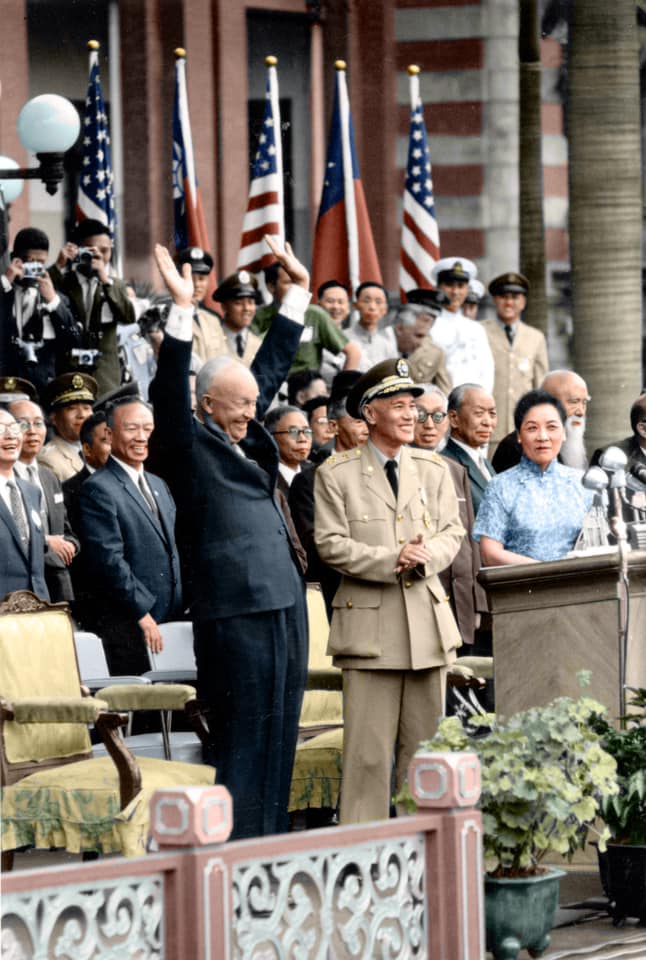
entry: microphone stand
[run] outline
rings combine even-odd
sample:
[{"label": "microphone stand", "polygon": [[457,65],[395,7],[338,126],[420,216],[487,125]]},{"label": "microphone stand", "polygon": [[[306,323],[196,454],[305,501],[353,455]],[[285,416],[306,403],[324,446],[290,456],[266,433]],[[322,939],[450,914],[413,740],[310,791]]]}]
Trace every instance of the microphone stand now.
[{"label": "microphone stand", "polygon": [[618,554],[617,598],[618,606],[618,654],[620,722],[621,730],[626,728],[626,695],[625,691],[628,637],[629,611],[628,537],[626,524],[623,518],[623,504],[622,491],[625,487],[624,470],[617,470],[610,479],[611,500],[614,514],[609,520],[610,529],[617,542]]}]

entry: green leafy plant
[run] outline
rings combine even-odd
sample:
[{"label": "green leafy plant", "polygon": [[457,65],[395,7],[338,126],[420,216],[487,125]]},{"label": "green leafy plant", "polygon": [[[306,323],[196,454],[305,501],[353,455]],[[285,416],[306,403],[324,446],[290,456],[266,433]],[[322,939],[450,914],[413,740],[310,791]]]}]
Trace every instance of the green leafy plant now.
[{"label": "green leafy plant", "polygon": [[[466,751],[476,753],[481,763],[482,791],[479,805],[482,811],[485,855],[497,860],[492,876],[504,877],[525,876],[540,872],[539,861],[549,851],[571,856],[577,847],[582,847],[603,802],[617,793],[615,760],[602,747],[601,738],[592,725],[606,710],[601,704],[589,698],[575,699],[560,697],[546,706],[529,709],[506,719],[490,714],[470,718],[465,727],[456,716],[442,721],[435,737],[420,746],[425,751]],[[599,849],[604,849],[609,832],[605,830],[598,835]]]},{"label": "green leafy plant", "polygon": [[599,717],[594,724],[596,732],[600,735],[603,748],[615,759],[617,766],[618,793],[604,798],[601,804],[601,815],[608,827],[613,840],[621,843],[646,844],[646,725],[646,689],[636,688],[627,706],[638,708],[638,713],[629,713],[625,719],[630,725],[628,729],[618,730],[611,726],[605,717]]}]

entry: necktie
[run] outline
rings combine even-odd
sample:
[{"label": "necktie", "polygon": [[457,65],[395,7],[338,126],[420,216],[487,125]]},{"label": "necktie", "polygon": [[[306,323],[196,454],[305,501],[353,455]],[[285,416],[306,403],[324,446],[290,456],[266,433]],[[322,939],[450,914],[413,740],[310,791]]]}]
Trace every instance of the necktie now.
[{"label": "necktie", "polygon": [[505,323],[504,328],[509,344],[513,346],[514,336],[514,331],[513,326]]},{"label": "necktie", "polygon": [[398,495],[398,485],[397,462],[394,460],[388,460],[385,464],[385,471],[396,500]]},{"label": "necktie", "polygon": [[242,358],[244,354],[244,347],[242,334],[238,333],[235,338],[236,344],[236,348],[238,356]]},{"label": "necktie", "polygon": [[142,474],[140,474],[138,480],[139,489],[153,515],[158,515],[158,509],[155,501]]},{"label": "necktie", "polygon": [[10,492],[10,509],[17,527],[24,552],[27,554],[29,546],[29,528],[23,505],[22,498],[17,486],[14,481],[8,481],[7,486]]}]

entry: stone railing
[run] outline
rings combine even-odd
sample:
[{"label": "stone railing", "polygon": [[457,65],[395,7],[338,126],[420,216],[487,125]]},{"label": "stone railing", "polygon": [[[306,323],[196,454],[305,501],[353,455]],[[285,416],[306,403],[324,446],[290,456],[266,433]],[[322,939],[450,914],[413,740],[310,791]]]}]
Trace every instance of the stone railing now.
[{"label": "stone railing", "polygon": [[231,798],[224,787],[166,789],[154,794],[150,828],[160,851],[138,859],[111,858],[72,866],[13,872],[3,877],[1,960],[149,960],[243,960],[359,958],[428,958],[432,960],[482,960],[484,954],[481,817],[475,806],[481,789],[478,758],[470,754],[418,754],[412,762],[408,779],[419,813],[386,821],[227,843],[232,823]]}]

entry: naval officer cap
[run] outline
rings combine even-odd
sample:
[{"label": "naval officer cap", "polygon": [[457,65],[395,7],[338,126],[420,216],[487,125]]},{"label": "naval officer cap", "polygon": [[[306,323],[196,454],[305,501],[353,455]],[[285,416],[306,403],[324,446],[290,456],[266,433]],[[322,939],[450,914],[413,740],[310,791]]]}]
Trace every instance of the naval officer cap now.
[{"label": "naval officer cap", "polygon": [[190,264],[192,273],[199,274],[209,274],[213,266],[213,260],[212,256],[201,248],[196,246],[191,246],[181,251],[178,256],[178,264],[180,268],[186,263]]},{"label": "naval officer cap", "polygon": [[436,262],[431,271],[431,282],[435,284],[455,282],[463,282],[467,283],[471,280],[477,277],[477,267],[472,261],[461,257],[445,257]]},{"label": "naval officer cap", "polygon": [[360,377],[350,391],[347,398],[347,413],[355,419],[363,418],[364,407],[375,399],[386,398],[402,393],[408,393],[416,397],[424,394],[424,389],[413,381],[410,375],[408,363],[402,358],[393,358],[378,363]]},{"label": "naval officer cap", "polygon": [[489,291],[492,296],[499,296],[508,293],[521,293],[527,296],[529,289],[529,282],[525,276],[519,273],[513,272],[507,272],[493,279],[489,285]]},{"label": "naval officer cap", "polygon": [[250,297],[257,301],[258,295],[258,285],[254,276],[245,270],[240,270],[224,279],[220,284],[213,295],[213,299],[219,302],[224,302],[235,299]]}]

